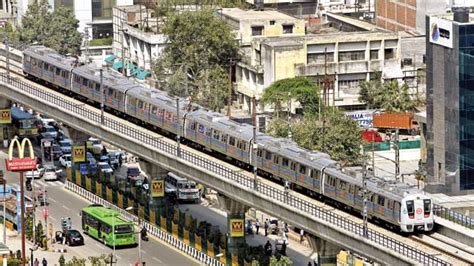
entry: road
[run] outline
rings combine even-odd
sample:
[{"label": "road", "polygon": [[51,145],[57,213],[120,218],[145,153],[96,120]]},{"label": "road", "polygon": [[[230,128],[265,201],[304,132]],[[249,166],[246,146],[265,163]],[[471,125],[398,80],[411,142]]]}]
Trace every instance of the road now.
[{"label": "road", "polygon": [[[90,203],[79,196],[65,189],[62,181],[55,181],[49,182],[38,179],[34,181],[35,186],[45,187],[47,191],[49,203],[48,209],[49,211],[48,223],[52,223],[55,231],[60,228],[60,221],[61,217],[71,217],[73,228],[79,229],[81,225],[81,221],[79,215],[81,208],[86,207]],[[177,251],[163,243],[151,239],[147,242],[142,242],[142,258],[149,265],[199,265],[196,261]],[[107,247],[95,240],[83,234],[86,245],[77,247],[72,247],[68,248],[68,253],[83,258],[87,258],[90,256],[100,256],[102,253],[107,255],[113,252],[112,248]],[[125,249],[117,249],[116,254],[118,261],[116,265],[132,265],[138,260],[138,248],[129,248]],[[8,184],[19,184],[19,174],[7,172],[5,176],[7,180]],[[36,213],[37,220],[41,219],[44,225],[42,213],[44,207],[38,206]],[[0,150],[0,160],[3,162],[6,157],[5,149]],[[60,253],[55,253],[59,259]]]}]

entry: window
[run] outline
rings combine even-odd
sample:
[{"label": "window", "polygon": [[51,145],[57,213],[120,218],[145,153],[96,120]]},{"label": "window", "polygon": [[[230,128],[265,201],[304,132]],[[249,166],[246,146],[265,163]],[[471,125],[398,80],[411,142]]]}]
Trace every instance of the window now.
[{"label": "window", "polygon": [[[30,57],[26,55],[24,57],[25,62],[30,62]],[[0,3],[2,3],[1,1]]]},{"label": "window", "polygon": [[230,136],[229,139],[229,145],[234,146],[235,146],[236,142],[236,139],[234,137]]},{"label": "window", "polygon": [[300,169],[299,170],[300,174],[305,174],[306,172],[306,166],[302,165],[300,165]]},{"label": "window", "polygon": [[292,171],[296,171],[296,165],[298,165],[294,162],[291,162],[291,169]]},{"label": "window", "polygon": [[387,48],[386,50],[385,48],[384,55],[385,60],[389,59],[393,59],[395,56],[395,52],[393,48]]},{"label": "window", "polygon": [[95,89],[98,93],[100,90],[100,84],[91,82],[89,84],[91,89],[92,88],[94,87],[94,83],[95,85]]},{"label": "window", "polygon": [[143,101],[139,100],[138,101],[138,108],[143,109],[144,106]]},{"label": "window", "polygon": [[82,82],[83,86],[87,86],[88,82],[88,80],[84,78],[83,77]]},{"label": "window", "polygon": [[365,60],[365,51],[351,51],[347,52],[339,52],[339,61],[341,62],[354,61],[358,61]]},{"label": "window", "polygon": [[44,70],[48,70],[48,66],[50,66],[46,63],[43,63],[43,68]]},{"label": "window", "polygon": [[293,33],[293,29],[294,25],[290,24],[292,25],[283,25],[283,34],[289,34]]},{"label": "window", "polygon": [[279,158],[279,156],[274,156],[273,161],[275,164],[278,164]]},{"label": "window", "polygon": [[213,138],[217,140],[219,140],[220,135],[219,131],[215,130],[213,132]]},{"label": "window", "polygon": [[289,160],[286,158],[282,158],[282,166],[287,167],[289,166]]},{"label": "window", "polygon": [[269,24],[271,25],[275,25],[275,20],[270,20]]},{"label": "window", "polygon": [[272,153],[268,151],[266,151],[265,156],[266,161],[267,160],[271,160],[272,158]]},{"label": "window", "polygon": [[252,31],[252,36],[259,36],[263,35],[263,31],[264,27],[262,26],[253,26],[251,27]]},{"label": "window", "polygon": [[[158,111],[158,108],[156,106],[152,106],[152,114],[156,115]],[[196,123],[194,121],[191,125],[191,127],[194,131],[196,127]]]},{"label": "window", "polygon": [[334,62],[334,54],[333,52],[329,52],[325,54],[323,53],[307,54],[307,63],[310,64],[322,64],[326,62],[325,60],[330,63],[330,62]]},{"label": "window", "polygon": [[205,127],[203,125],[199,125],[198,130],[199,133],[203,134],[205,130]]},{"label": "window", "polygon": [[113,94],[114,90],[113,90],[109,88],[107,88],[108,94],[110,96],[114,95]]},{"label": "window", "polygon": [[379,50],[371,50],[370,53],[370,60],[378,60],[379,58]]},{"label": "window", "polygon": [[378,205],[383,206],[384,206],[385,200],[386,199],[382,196],[378,196]]},{"label": "window", "polygon": [[61,70],[58,68],[56,68],[56,74],[58,77],[61,73]]},{"label": "window", "polygon": [[262,157],[262,153],[264,152],[260,149],[257,150],[257,155],[258,157]]}]

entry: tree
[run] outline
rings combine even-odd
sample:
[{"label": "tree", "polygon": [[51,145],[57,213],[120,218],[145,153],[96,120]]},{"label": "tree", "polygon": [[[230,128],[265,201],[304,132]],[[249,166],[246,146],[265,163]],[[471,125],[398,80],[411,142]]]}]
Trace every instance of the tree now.
[{"label": "tree", "polygon": [[368,108],[382,109],[388,112],[405,112],[410,110],[417,106],[418,100],[410,97],[408,85],[405,83],[401,85],[395,80],[383,83],[381,77],[381,73],[377,72],[373,80],[360,82],[359,100],[367,105]]},{"label": "tree", "polygon": [[85,266],[86,264],[86,259],[82,258],[78,258],[75,256],[73,256],[69,261],[65,263],[65,266]]},{"label": "tree", "polygon": [[299,102],[303,110],[303,113],[310,114],[314,114],[319,112],[319,106],[320,98],[319,94],[320,90],[319,86],[308,78],[303,76],[279,80],[273,83],[267,88],[265,90],[262,96],[262,102],[268,104],[273,104],[278,118],[281,110],[281,106],[287,102],[290,98]]},{"label": "tree", "polygon": [[229,26],[213,14],[213,10],[206,9],[196,12],[169,13],[162,32],[168,37],[168,44],[162,56],[154,63],[153,70],[161,85],[170,95],[183,97],[192,96],[193,101],[208,107],[213,110],[220,110],[225,103],[225,96],[227,92],[227,73],[231,59],[235,60],[239,58],[237,44]]},{"label": "tree", "polygon": [[69,9],[61,6],[56,8],[54,12],[50,12],[50,7],[47,0],[43,0],[39,2],[35,1],[30,5],[22,21],[22,27],[20,30],[20,40],[29,44],[38,43],[51,48],[62,54],[70,54],[75,55],[79,54],[82,40],[82,35],[77,30],[79,26],[79,21],[74,17],[74,13]]}]

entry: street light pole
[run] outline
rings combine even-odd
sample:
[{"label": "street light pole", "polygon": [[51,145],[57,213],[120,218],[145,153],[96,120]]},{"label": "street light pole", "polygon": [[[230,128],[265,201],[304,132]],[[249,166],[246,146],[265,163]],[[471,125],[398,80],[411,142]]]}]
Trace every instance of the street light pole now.
[{"label": "street light pole", "polygon": [[105,98],[103,86],[103,69],[102,66],[99,70],[100,74],[100,85],[101,101],[100,105],[101,111],[101,125],[104,125],[104,106]]},{"label": "street light pole", "polygon": [[253,160],[253,168],[254,186],[254,190],[258,190],[258,183],[257,170],[258,172],[257,165],[257,160],[256,156],[257,152],[256,152],[258,147],[257,140],[257,129],[256,108],[256,100],[255,95],[252,99],[252,109],[253,133],[253,144],[251,148],[252,156]]},{"label": "street light pole", "polygon": [[[368,220],[368,200],[367,181],[367,166],[365,161],[364,159],[363,168],[363,177],[362,175],[363,181],[363,209],[362,213],[363,219],[363,237],[367,238],[368,236],[368,228],[367,224]],[[364,156],[365,154],[365,148],[364,150]]]},{"label": "street light pole", "polygon": [[9,56],[10,58],[9,44],[8,39],[5,40],[6,52],[6,66],[7,76],[9,79],[10,75],[10,69]]},{"label": "street light pole", "polygon": [[[138,255],[139,265],[143,264],[142,263],[142,259],[141,244],[141,238],[140,223],[141,225],[140,216],[138,212],[137,211],[138,223],[138,227],[139,231],[134,233],[138,234]],[[130,211],[134,210],[134,207],[132,206],[125,208],[126,211]]]},{"label": "street light pole", "polygon": [[22,170],[20,173],[20,203],[21,213],[20,211],[21,216],[20,220],[21,224],[21,243],[22,261],[22,265],[26,265],[26,256],[25,237],[25,226],[24,221],[25,211],[24,192],[24,173]]}]

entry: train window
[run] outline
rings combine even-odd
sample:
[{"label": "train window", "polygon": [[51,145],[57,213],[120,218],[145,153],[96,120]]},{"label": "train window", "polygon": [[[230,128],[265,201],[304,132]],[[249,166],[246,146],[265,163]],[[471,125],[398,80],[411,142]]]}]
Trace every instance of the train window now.
[{"label": "train window", "polygon": [[143,101],[139,100],[138,101],[138,108],[143,109],[144,105]]},{"label": "train window", "polygon": [[25,62],[30,62],[30,57],[26,55],[24,57]]},{"label": "train window", "polygon": [[55,67],[51,65],[50,64],[48,71],[49,69],[49,71],[54,73],[54,71]]},{"label": "train window", "polygon": [[43,62],[43,69],[46,70],[47,70],[49,65],[48,64]]},{"label": "train window", "polygon": [[289,160],[288,159],[283,157],[282,160],[282,166],[287,167],[289,166]]},{"label": "train window", "polygon": [[69,72],[63,71],[62,74],[64,78],[69,78]]},{"label": "train window", "polygon": [[213,138],[217,140],[219,140],[219,132],[217,130],[213,130]]},{"label": "train window", "polygon": [[424,214],[425,218],[429,217],[429,216],[431,212],[431,200],[429,199],[425,199],[423,200],[424,206]]},{"label": "train window", "polygon": [[206,133],[205,133],[208,138],[212,137],[211,136],[211,130],[213,129],[208,128],[207,130],[206,128]]},{"label": "train window", "polygon": [[385,198],[384,197],[379,195],[378,198],[378,205],[382,206],[386,205],[384,204],[385,202]]},{"label": "train window", "polygon": [[222,134],[220,140],[221,142],[226,143],[227,141],[227,135],[226,134]]},{"label": "train window", "polygon": [[198,130],[199,133],[203,134],[205,130],[205,127],[203,125],[199,125]]},{"label": "train window", "polygon": [[88,82],[89,81],[85,78],[82,78],[82,82],[83,86],[87,86]]},{"label": "train window", "polygon": [[296,170],[297,166],[296,168],[297,164],[294,162],[290,162],[291,166],[291,170],[293,171],[297,171]]},{"label": "train window", "polygon": [[76,83],[80,83],[80,77],[76,75],[74,76],[74,80]]},{"label": "train window", "polygon": [[354,185],[350,184],[348,190],[349,193],[352,194],[353,194]]},{"label": "train window", "polygon": [[266,151],[265,156],[266,161],[267,160],[271,160],[272,158],[272,153],[268,151]]},{"label": "train window", "polygon": [[278,164],[279,162],[279,156],[275,155],[273,158],[273,163]]},{"label": "train window", "polygon": [[391,210],[393,209],[393,201],[392,200],[388,200],[387,203],[387,208]]},{"label": "train window", "polygon": [[115,91],[110,88],[106,88],[108,91],[108,95],[111,96],[113,95],[114,92]]},{"label": "train window", "polygon": [[[156,106],[152,106],[152,114],[156,115],[158,111],[158,108]],[[191,122],[191,127],[195,127],[193,128],[191,129],[195,130],[196,126],[195,126],[195,122],[193,122],[192,124]]]},{"label": "train window", "polygon": [[264,152],[260,149],[257,150],[257,155],[258,157],[262,157],[262,153]]},{"label": "train window", "polygon": [[95,91],[100,92],[100,84],[90,81],[89,84],[89,88],[94,89],[95,86]]},{"label": "train window", "polygon": [[306,166],[302,165],[300,165],[299,172],[301,174],[305,174],[306,172]]},{"label": "train window", "polygon": [[340,185],[340,189],[345,191],[346,189],[346,187],[347,183],[345,181],[339,180]]},{"label": "train window", "polygon": [[37,65],[36,60],[35,58],[31,58],[31,63],[34,67],[35,66]]},{"label": "train window", "polygon": [[[163,109],[159,109],[158,112],[158,116],[163,117],[164,113],[164,110]],[[202,133],[205,131],[200,132]]]},{"label": "train window", "polygon": [[406,200],[407,211],[410,218],[410,216],[413,217],[414,215],[414,202],[413,200],[409,200],[407,202]]},{"label": "train window", "polygon": [[58,77],[61,73],[61,70],[58,68],[56,68],[56,74]]},{"label": "train window", "polygon": [[241,150],[243,151],[247,151],[247,143],[244,141],[242,141],[241,144]]},{"label": "train window", "polygon": [[370,201],[374,203],[375,203],[375,200],[376,196],[377,195],[374,194],[370,195]]},{"label": "train window", "polygon": [[165,112],[165,120],[170,121],[171,119],[171,113],[167,112]]},{"label": "train window", "polygon": [[229,137],[229,145],[234,146],[235,146],[236,142],[236,141],[234,137]]},{"label": "train window", "polygon": [[331,186],[335,187],[336,185],[336,179],[333,177],[331,177]]}]

